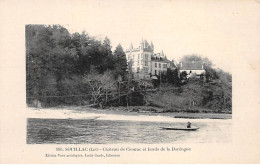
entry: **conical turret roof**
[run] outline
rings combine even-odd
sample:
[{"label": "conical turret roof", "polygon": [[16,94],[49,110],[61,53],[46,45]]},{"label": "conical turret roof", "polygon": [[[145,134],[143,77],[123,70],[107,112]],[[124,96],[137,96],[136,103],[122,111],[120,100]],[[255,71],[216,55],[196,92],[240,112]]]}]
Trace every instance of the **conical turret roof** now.
[{"label": "conical turret roof", "polygon": [[133,49],[133,46],[131,41],[130,48],[131,49]]}]

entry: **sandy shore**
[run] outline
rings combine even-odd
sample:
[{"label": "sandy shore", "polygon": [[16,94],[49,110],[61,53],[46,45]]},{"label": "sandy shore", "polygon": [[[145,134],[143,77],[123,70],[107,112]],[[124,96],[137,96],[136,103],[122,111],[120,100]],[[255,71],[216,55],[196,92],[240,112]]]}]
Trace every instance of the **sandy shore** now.
[{"label": "sandy shore", "polygon": [[27,118],[37,118],[58,119],[91,119],[95,118],[99,120],[110,120],[131,121],[139,121],[160,122],[185,122],[189,121],[196,122],[216,122],[229,123],[233,120],[231,119],[195,119],[177,118],[169,117],[171,116],[154,115],[140,114],[142,113],[135,114],[124,112],[111,113],[111,112],[104,110],[97,109],[91,108],[86,108],[82,111],[83,110],[79,110],[75,107],[73,108],[53,108],[43,109],[27,108]]}]

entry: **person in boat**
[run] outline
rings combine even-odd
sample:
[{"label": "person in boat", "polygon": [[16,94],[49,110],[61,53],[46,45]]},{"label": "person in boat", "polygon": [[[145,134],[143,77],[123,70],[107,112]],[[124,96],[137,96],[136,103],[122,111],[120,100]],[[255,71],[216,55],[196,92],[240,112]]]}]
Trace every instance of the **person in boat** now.
[{"label": "person in boat", "polygon": [[187,124],[187,128],[191,128],[191,123],[189,121]]}]

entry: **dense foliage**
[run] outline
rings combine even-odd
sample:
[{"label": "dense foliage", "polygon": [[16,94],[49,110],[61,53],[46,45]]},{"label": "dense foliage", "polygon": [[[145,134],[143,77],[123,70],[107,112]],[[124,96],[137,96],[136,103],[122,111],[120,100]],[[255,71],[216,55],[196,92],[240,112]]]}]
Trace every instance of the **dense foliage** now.
[{"label": "dense foliage", "polygon": [[211,61],[207,58],[202,58],[197,55],[187,55],[182,58],[181,61],[189,61],[187,62],[199,61],[203,63],[206,73],[206,74],[198,79],[193,79],[192,77],[188,79],[186,78],[187,74],[185,71],[179,74],[179,78],[173,79],[174,74],[172,72],[168,81],[170,81],[171,85],[167,85],[161,88],[163,91],[155,93],[149,95],[148,98],[150,105],[154,105],[159,107],[163,107],[167,109],[188,110],[201,110],[224,111],[228,112],[232,111],[232,78],[231,74],[227,73],[220,69],[214,69]]},{"label": "dense foliage", "polygon": [[[67,29],[59,25],[46,26],[44,25],[26,25],[26,80],[27,104],[32,106],[36,102],[40,102],[43,106],[66,105],[94,105],[98,106],[121,105],[155,105],[161,107],[173,109],[191,109],[204,108],[214,110],[232,110],[232,78],[230,74],[218,69],[214,69],[212,63],[209,59],[194,55],[184,56],[180,61],[202,61],[207,74],[198,79],[187,79],[187,72],[179,73],[178,69],[167,69],[167,73],[157,76],[158,80],[143,80],[135,81],[131,70],[132,62],[127,63],[125,54],[121,45],[118,45],[114,51],[112,51],[110,41],[107,37],[103,40],[98,40],[84,32],[70,34]],[[144,89],[154,90],[155,87],[157,91],[144,92]]]},{"label": "dense foliage", "polygon": [[27,25],[26,28],[26,82],[28,104],[35,99],[40,100],[44,105],[67,104],[81,104],[88,101],[92,96],[91,86],[88,83],[85,78],[90,74],[93,69],[100,75],[104,75],[109,70],[113,79],[124,78],[126,70],[126,58],[123,49],[119,44],[113,54],[112,52],[110,44],[110,40],[106,38],[102,41],[97,40],[84,32],[70,34],[67,29],[59,25],[48,26],[40,25]]}]

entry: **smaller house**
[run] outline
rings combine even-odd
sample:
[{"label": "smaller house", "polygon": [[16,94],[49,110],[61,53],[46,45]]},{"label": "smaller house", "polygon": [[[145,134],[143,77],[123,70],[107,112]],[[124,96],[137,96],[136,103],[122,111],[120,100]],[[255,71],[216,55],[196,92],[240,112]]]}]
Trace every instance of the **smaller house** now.
[{"label": "smaller house", "polygon": [[180,62],[178,66],[179,66],[179,74],[185,71],[186,71],[187,75],[188,73],[187,78],[190,78],[192,75],[199,76],[203,74],[205,74],[205,70],[202,62],[198,61],[193,61],[191,62]]}]

